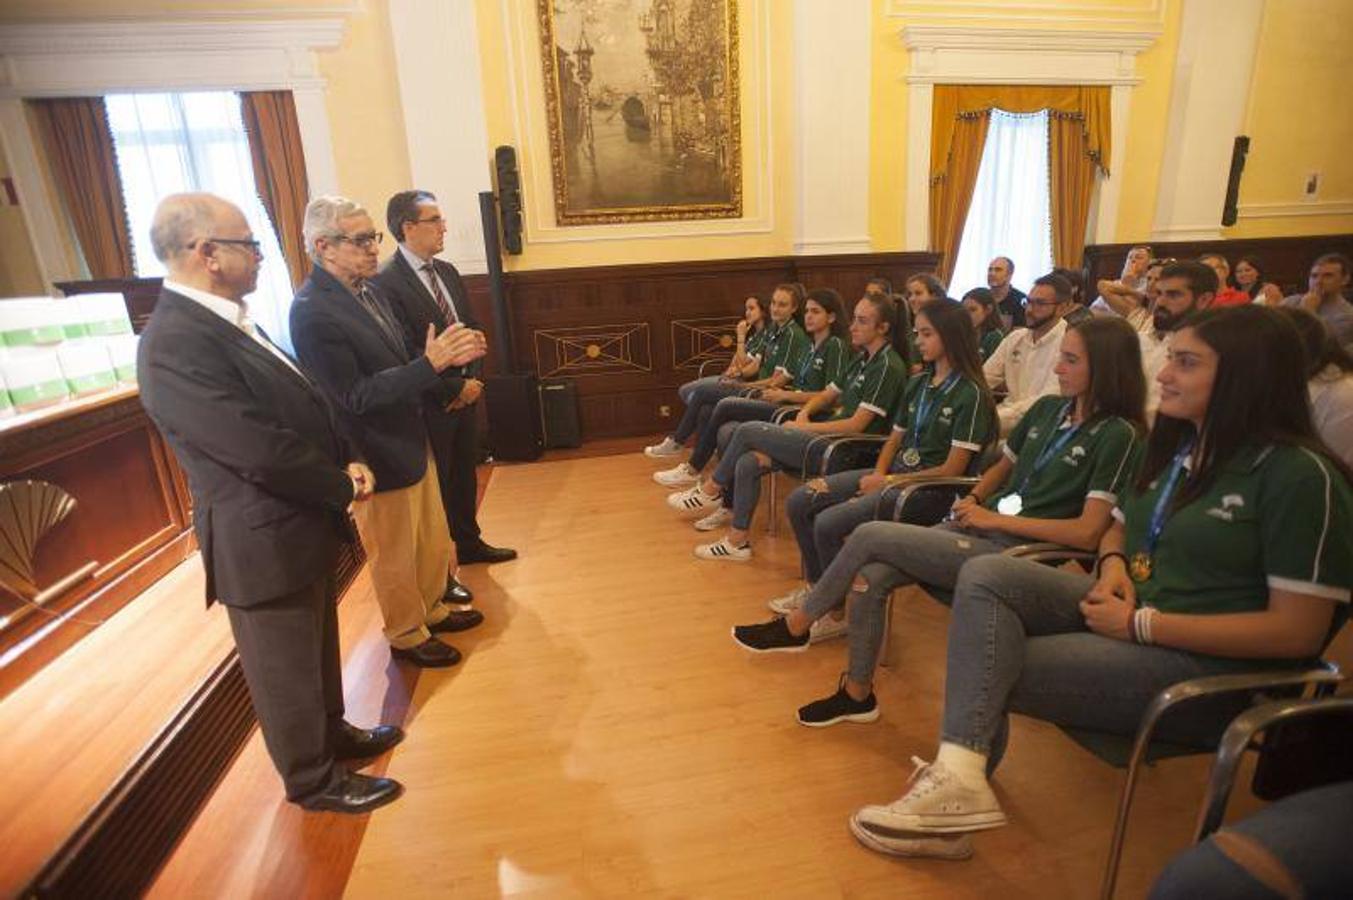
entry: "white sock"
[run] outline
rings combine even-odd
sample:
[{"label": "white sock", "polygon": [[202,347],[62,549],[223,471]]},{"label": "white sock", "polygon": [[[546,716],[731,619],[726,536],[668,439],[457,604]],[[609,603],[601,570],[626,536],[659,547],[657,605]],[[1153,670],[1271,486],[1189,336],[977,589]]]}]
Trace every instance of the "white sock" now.
[{"label": "white sock", "polygon": [[979,787],[985,785],[987,780],[985,772],[988,756],[955,743],[941,742],[935,762],[942,763],[947,770],[954,773],[960,782],[970,787]]}]

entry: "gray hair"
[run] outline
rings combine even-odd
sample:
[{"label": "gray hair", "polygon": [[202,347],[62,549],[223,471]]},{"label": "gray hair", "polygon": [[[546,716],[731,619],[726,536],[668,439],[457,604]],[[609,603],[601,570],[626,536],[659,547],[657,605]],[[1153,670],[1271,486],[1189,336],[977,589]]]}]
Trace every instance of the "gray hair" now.
[{"label": "gray hair", "polygon": [[153,216],[150,233],[153,252],[160,261],[167,264],[185,252],[192,243],[211,234],[217,223],[222,207],[230,205],[221,198],[205,193],[179,193],[167,196],[159,203]]},{"label": "gray hair", "polygon": [[338,236],[344,234],[338,224],[340,220],[354,216],[368,214],[366,209],[348,198],[332,195],[318,197],[310,201],[305,210],[303,226],[303,236],[306,249],[314,262],[320,262],[316,245],[318,239]]}]

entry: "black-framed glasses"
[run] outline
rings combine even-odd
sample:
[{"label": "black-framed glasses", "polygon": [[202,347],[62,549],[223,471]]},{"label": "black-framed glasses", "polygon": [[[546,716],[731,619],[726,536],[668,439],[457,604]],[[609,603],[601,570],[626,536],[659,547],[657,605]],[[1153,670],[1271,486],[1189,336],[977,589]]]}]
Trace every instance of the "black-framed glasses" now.
[{"label": "black-framed glasses", "polygon": [[339,234],[334,236],[334,240],[342,242],[348,242],[360,248],[364,249],[380,245],[384,236],[384,232],[374,231],[353,235]]},{"label": "black-framed glasses", "polygon": [[414,224],[431,224],[438,225],[444,223],[444,218],[439,215],[426,218],[421,218],[414,220]]},{"label": "black-framed glasses", "polygon": [[200,239],[188,245],[187,249],[192,249],[200,243],[211,243],[245,248],[257,256],[263,256],[261,242],[255,239],[240,239],[213,237],[208,236]]}]

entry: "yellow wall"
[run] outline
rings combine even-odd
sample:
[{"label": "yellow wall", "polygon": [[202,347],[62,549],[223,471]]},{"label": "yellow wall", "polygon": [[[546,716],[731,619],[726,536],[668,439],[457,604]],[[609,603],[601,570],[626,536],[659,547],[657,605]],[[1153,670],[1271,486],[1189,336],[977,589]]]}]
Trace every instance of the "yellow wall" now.
[{"label": "yellow wall", "polygon": [[[528,233],[522,256],[509,257],[506,264],[512,270],[776,255],[791,253],[794,221],[794,126],[792,54],[792,8],[782,0],[743,0],[739,5],[739,25],[742,43],[740,88],[743,111],[742,156],[745,210],[752,211],[767,203],[774,209],[770,232],[741,235],[710,235],[532,244]],[[519,135],[513,119],[510,67],[513,58],[526,59],[515,75],[519,102],[532,104],[531,109],[544,110],[541,60],[535,37],[526,52],[514,57],[508,38],[514,22],[504,20],[501,0],[476,0],[476,7],[487,134],[490,147],[508,143],[516,147],[528,217],[544,214],[552,222],[553,197],[545,192],[530,193],[532,183],[549,184],[550,156],[543,115],[536,116],[535,130]],[[748,104],[758,95],[764,75],[753,62],[752,43],[765,40],[771,59],[771,152],[773,159],[772,197],[761,197],[758,191],[761,148],[755,141],[749,126]],[[607,227],[608,234],[645,233],[664,230],[661,222]],[[524,14],[534,19],[534,0],[519,0]],[[769,8],[769,29],[757,11]]]},{"label": "yellow wall", "polygon": [[[0,297],[46,294],[29,238],[21,207],[8,205],[0,194]],[[5,153],[0,148],[0,178],[10,177],[11,173]]]},{"label": "yellow wall", "polygon": [[[1252,138],[1241,186],[1240,204],[1303,204],[1304,175],[1310,171],[1323,174],[1318,201],[1353,204],[1353,80],[1348,48],[1353,45],[1353,4],[1345,0],[1267,0],[1243,133]],[[1353,232],[1353,214],[1243,218],[1225,233],[1229,238]]]}]

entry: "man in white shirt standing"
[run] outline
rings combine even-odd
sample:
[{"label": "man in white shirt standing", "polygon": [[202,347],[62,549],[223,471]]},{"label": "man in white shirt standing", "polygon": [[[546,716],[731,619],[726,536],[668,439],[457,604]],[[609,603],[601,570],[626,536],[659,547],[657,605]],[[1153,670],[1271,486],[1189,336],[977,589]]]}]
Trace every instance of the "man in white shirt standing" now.
[{"label": "man in white shirt standing", "polygon": [[1015,329],[1003,340],[983,366],[987,381],[993,389],[1004,389],[1005,397],[997,406],[1002,435],[1008,434],[1023,415],[1039,397],[1057,392],[1059,388],[1054,370],[1066,326],[1063,317],[1071,306],[1071,284],[1059,275],[1051,274],[1037,278],[1028,296],[1025,314],[1026,327]]}]

